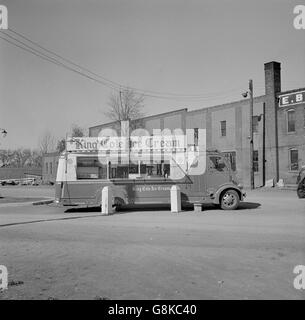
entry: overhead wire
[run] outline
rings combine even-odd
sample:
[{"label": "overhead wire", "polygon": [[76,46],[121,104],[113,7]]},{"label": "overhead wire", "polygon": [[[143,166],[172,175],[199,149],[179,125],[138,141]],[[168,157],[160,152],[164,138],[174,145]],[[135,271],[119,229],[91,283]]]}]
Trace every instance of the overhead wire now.
[{"label": "overhead wire", "polygon": [[[55,64],[77,73],[112,89],[118,91],[127,90],[129,89],[134,91],[147,97],[163,99],[180,100],[204,101],[224,97],[229,93],[240,91],[239,88],[234,89],[223,92],[211,93],[208,95],[186,95],[153,91],[149,90],[143,90],[128,86],[124,86],[120,84],[110,80],[92,71],[87,68],[80,65],[58,54],[51,50],[46,48],[13,29],[9,28],[8,30],[23,39],[27,41],[33,45],[43,50],[48,53],[42,52],[36,48],[20,40],[5,32],[4,34],[14,41],[10,41],[2,36],[1,39],[5,40],[11,44],[16,46],[33,54],[47,61]],[[70,67],[67,63],[76,67],[77,69]],[[63,61],[59,61],[58,58],[62,60]],[[17,44],[14,42],[15,40]],[[53,55],[53,57],[49,55]]]}]

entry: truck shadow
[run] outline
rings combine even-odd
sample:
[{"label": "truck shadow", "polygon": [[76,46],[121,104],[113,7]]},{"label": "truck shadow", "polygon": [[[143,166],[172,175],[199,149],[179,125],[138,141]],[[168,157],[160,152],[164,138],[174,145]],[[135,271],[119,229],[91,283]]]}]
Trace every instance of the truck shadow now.
[{"label": "truck shadow", "polygon": [[[170,211],[170,205],[165,204],[155,205],[145,205],[141,205],[123,206],[114,210],[113,214],[122,214],[130,212],[149,211]],[[65,213],[78,213],[85,212],[83,213],[92,212],[101,212],[101,207],[74,207],[72,208],[65,209]],[[248,202],[241,202],[237,210],[238,211],[242,210],[257,209],[262,205],[260,203]],[[220,210],[220,206],[211,204],[206,204],[202,206],[202,211],[207,211]],[[182,206],[182,211],[194,211],[193,205]]]},{"label": "truck shadow", "polygon": [[255,209],[261,206],[261,204],[260,203],[248,202],[241,202],[237,210],[253,209]]}]

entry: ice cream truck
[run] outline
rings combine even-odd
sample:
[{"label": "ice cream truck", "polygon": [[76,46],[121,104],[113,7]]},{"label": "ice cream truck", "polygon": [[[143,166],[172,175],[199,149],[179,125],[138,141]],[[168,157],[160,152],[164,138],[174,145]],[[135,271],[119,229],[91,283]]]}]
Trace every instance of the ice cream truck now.
[{"label": "ice cream truck", "polygon": [[[119,206],[154,204],[170,204],[170,190],[173,185],[179,186],[182,205],[203,204],[211,203],[219,206],[225,210],[237,209],[240,202],[244,200],[245,195],[241,184],[239,184],[228,160],[222,153],[215,150],[206,150],[202,147],[194,145],[189,146],[185,143],[180,146],[171,139],[166,142],[163,137],[154,137],[148,136],[144,145],[142,138],[141,148],[136,149],[128,143],[127,151],[121,146],[110,145],[108,140],[108,146],[106,151],[105,145],[95,138],[72,138],[71,143],[75,145],[65,150],[59,158],[55,189],[55,202],[67,206],[81,205],[90,206],[101,206],[102,189],[106,186],[111,187],[113,196],[113,206]],[[97,148],[103,144],[103,148]]]}]

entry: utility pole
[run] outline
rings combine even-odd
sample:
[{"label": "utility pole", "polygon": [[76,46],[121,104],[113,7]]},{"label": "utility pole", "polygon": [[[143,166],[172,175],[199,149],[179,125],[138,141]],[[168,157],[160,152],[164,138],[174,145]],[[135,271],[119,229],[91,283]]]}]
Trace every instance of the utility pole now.
[{"label": "utility pole", "polygon": [[[127,120],[128,122],[128,129],[125,124],[124,127],[124,132],[123,132],[125,140],[127,145],[128,159],[128,168],[127,177],[129,177],[130,165],[130,160],[131,162],[130,155],[130,142],[131,144],[130,137],[130,121],[129,114],[127,119],[125,119],[126,114],[124,114],[123,117],[124,118],[120,120],[121,132],[121,136],[122,134],[122,121],[126,122]],[[123,111],[122,96],[122,92],[120,89],[119,94],[120,100],[121,112]],[[126,148],[125,147],[124,154],[126,150]],[[125,136],[126,134],[127,136],[127,137]],[[121,149],[120,152],[122,151]]]},{"label": "utility pole", "polygon": [[266,161],[265,152],[265,101],[263,104],[263,186],[265,185],[266,177],[266,172],[265,165]]},{"label": "utility pole", "polygon": [[255,188],[254,183],[254,176],[253,157],[253,81],[251,80],[249,80],[249,87],[250,105],[250,128],[250,185],[252,191]]},{"label": "utility pole", "polygon": [[119,94],[120,99],[121,111],[123,109],[122,104],[122,93],[120,89]]}]

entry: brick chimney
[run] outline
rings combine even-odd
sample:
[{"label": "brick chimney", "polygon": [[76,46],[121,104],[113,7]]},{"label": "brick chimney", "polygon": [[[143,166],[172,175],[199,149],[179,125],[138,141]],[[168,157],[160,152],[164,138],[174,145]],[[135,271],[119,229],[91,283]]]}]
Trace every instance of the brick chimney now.
[{"label": "brick chimney", "polygon": [[273,61],[265,64],[265,126],[266,134],[265,138],[266,158],[265,168],[266,172],[266,180],[274,179],[275,183],[279,180],[279,167],[278,144],[278,124],[277,117],[278,105],[277,94],[281,92],[281,63]]},{"label": "brick chimney", "polygon": [[281,65],[279,62],[271,61],[273,62],[265,63],[265,93],[266,95],[273,94],[273,95],[279,92],[281,92]]}]

